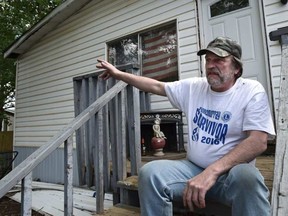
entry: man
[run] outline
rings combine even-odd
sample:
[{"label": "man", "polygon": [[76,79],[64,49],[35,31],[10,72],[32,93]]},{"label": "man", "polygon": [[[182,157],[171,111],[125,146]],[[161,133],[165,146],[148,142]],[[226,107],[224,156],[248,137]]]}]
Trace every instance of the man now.
[{"label": "man", "polygon": [[268,135],[274,136],[275,134],[267,97],[264,89],[259,82],[242,78],[241,46],[229,38],[219,37],[208,44],[207,48],[199,51],[197,55],[205,55],[206,78],[193,78],[167,83],[122,72],[118,70],[113,66],[105,61],[99,60],[97,67],[107,69],[101,76],[105,80],[111,76],[124,81],[144,91],[166,96],[175,107],[183,111],[187,117],[188,127],[188,136],[187,159],[178,161],[160,160],[150,162],[142,167],[139,174],[139,194],[141,210],[141,215],[157,216],[164,215],[173,215],[173,207],[172,202],[182,201],[184,206],[193,211],[194,206],[205,209],[205,199],[215,200],[231,207],[233,216],[270,215],[269,192],[259,171],[254,165],[256,157],[266,150]]}]

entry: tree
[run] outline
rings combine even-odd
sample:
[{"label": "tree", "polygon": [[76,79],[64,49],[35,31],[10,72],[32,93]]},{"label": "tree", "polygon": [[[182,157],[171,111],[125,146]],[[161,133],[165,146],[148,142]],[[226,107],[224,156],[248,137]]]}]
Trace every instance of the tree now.
[{"label": "tree", "polygon": [[15,60],[13,59],[4,59],[3,55],[6,49],[18,38],[28,30],[32,26],[39,21],[51,11],[65,0],[0,0],[0,50],[1,54],[0,59],[0,132],[2,128],[2,120],[6,121],[5,108],[9,108],[14,106],[15,98],[15,77],[16,73]]}]

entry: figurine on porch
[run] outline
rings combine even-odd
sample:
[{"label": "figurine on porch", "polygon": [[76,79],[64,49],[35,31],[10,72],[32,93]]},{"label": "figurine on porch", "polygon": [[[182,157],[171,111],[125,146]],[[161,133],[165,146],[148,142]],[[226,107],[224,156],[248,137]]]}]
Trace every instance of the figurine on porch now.
[{"label": "figurine on porch", "polygon": [[153,127],[152,126],[154,133],[154,137],[152,137],[151,144],[151,145],[154,150],[154,156],[164,156],[165,154],[163,152],[163,147],[165,146],[166,142],[165,140],[166,138],[163,132],[161,131],[160,126],[161,118],[160,120],[159,116],[156,116]]}]

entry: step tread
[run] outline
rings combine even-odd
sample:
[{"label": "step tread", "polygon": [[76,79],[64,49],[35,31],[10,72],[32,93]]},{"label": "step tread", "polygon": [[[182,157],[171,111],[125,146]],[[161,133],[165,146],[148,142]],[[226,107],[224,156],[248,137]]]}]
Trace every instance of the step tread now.
[{"label": "step tread", "polygon": [[123,188],[129,189],[132,190],[138,190],[138,176],[132,176],[128,177],[125,179],[121,181],[118,181],[117,183],[118,187]]},{"label": "step tread", "polygon": [[[100,215],[104,216],[136,216],[140,216],[140,208],[132,206],[122,204],[118,204],[114,206],[113,207],[108,209],[103,212],[105,213]],[[97,216],[101,214],[96,214],[93,216]]]}]

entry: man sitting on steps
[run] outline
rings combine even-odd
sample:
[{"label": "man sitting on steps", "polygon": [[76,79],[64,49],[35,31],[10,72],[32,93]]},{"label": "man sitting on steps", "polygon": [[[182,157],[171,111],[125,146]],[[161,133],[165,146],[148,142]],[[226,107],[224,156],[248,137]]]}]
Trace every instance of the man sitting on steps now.
[{"label": "man sitting on steps", "polygon": [[206,77],[196,78],[196,77],[178,81],[165,83],[145,77],[133,75],[119,70],[106,61],[98,60],[97,68],[107,69],[101,76],[104,80],[112,76],[144,91],[168,97],[173,106],[184,112],[187,118],[188,126],[188,136],[187,159],[183,160],[155,160],[144,165],[139,171],[139,196],[142,216],[173,216],[173,202],[183,202],[183,205],[193,211],[194,206],[205,209],[205,199],[215,200],[232,208],[232,216],[270,216],[269,192],[259,171],[255,166],[255,158],[266,150],[268,135],[275,136],[273,123],[266,93],[261,84],[254,80],[245,79],[241,77],[242,73],[241,48],[237,42],[225,37],[219,37],[208,44],[207,48],[199,51],[197,55],[205,55]]}]

